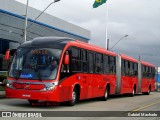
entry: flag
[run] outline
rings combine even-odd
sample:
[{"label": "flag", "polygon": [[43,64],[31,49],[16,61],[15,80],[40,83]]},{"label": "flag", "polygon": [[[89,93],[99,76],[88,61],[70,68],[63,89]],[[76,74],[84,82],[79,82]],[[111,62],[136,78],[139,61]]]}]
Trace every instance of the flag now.
[{"label": "flag", "polygon": [[95,0],[94,5],[93,3],[93,8],[96,8],[104,3],[106,3],[107,0]]},{"label": "flag", "polygon": [[61,0],[59,0],[54,0],[54,2],[57,2]]}]

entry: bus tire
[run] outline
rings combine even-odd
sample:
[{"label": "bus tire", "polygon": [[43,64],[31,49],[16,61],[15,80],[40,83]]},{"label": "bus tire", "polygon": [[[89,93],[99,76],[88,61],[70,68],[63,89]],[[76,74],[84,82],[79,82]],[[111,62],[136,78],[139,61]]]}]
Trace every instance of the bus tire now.
[{"label": "bus tire", "polygon": [[134,87],[131,94],[129,95],[132,97],[136,96],[135,95],[135,87]]},{"label": "bus tire", "polygon": [[108,87],[106,87],[104,94],[104,96],[100,99],[103,101],[107,101],[109,94]]},{"label": "bus tire", "polygon": [[32,100],[28,99],[28,102],[32,105],[39,102],[37,101],[39,100]]},{"label": "bus tire", "polygon": [[68,103],[69,106],[73,106],[77,103],[78,99],[78,92],[76,88],[74,88],[72,92],[72,97],[70,101]]},{"label": "bus tire", "polygon": [[151,85],[148,89],[148,91],[143,93],[145,95],[150,95],[151,89]]}]

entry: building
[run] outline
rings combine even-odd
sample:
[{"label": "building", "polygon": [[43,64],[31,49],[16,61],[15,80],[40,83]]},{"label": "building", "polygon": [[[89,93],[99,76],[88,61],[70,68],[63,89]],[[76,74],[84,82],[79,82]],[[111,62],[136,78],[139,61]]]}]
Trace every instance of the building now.
[{"label": "building", "polygon": [[[8,67],[3,67],[5,63],[4,59],[3,61],[4,55],[7,49],[16,49],[20,44],[24,42],[24,33],[25,13],[26,7],[25,5],[13,0],[0,0],[0,56],[1,54],[0,61],[0,70],[4,70]],[[43,13],[36,21],[35,18],[42,12],[38,10],[30,7],[28,9],[28,18],[27,37],[27,41],[32,39],[36,37],[51,36],[64,37],[68,37],[80,40],[86,42],[90,41],[90,31],[65,21],[61,19],[55,17],[46,13]]]}]

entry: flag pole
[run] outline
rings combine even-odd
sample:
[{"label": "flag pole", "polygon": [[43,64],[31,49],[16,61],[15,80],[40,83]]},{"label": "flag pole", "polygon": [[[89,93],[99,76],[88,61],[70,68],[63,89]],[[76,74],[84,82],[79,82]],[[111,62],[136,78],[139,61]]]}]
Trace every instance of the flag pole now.
[{"label": "flag pole", "polygon": [[107,24],[108,20],[107,22],[108,18],[108,7],[106,2],[106,30],[105,43],[105,47],[108,51],[109,49],[109,44],[108,33]]},{"label": "flag pole", "polygon": [[94,5],[93,3],[93,8],[96,8],[105,3],[106,3],[106,22],[105,35],[105,49],[107,49],[108,51],[109,47],[109,41],[107,31],[108,33],[107,29],[107,25],[108,11],[108,7],[106,2],[108,1],[106,0],[95,0]]}]

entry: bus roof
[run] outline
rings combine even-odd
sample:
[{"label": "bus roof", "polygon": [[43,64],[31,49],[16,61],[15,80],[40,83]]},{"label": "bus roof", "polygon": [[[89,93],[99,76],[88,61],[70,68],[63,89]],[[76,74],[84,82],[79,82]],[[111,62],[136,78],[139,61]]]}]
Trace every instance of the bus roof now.
[{"label": "bus roof", "polygon": [[[37,37],[39,38],[35,38],[31,41],[24,42],[20,47],[45,47],[58,48],[62,48],[62,49],[66,46],[75,46],[79,47],[83,49],[91,50],[97,52],[104,53],[112,56],[116,56],[116,53],[114,52],[109,51],[103,48],[89,44],[88,43],[77,40],[71,38],[63,37]],[[137,64],[138,60],[132,57],[122,54],[119,55],[123,58],[122,59],[130,60],[128,61],[136,62]],[[141,61],[142,64],[147,66],[156,67],[152,64],[144,61]]]},{"label": "bus roof", "polygon": [[138,60],[132,57],[122,54],[120,54],[121,58],[126,60],[130,60],[129,61],[138,63]]},{"label": "bus roof", "polygon": [[112,56],[116,56],[116,53],[109,51],[107,51],[107,50],[100,47],[89,44],[88,43],[77,40],[71,38],[63,37],[37,37],[30,41],[25,42],[19,47],[46,47],[53,48],[62,49],[66,46],[75,46],[79,47],[83,49],[91,50],[97,52],[104,53]]},{"label": "bus roof", "polygon": [[154,65],[148,62],[144,61],[140,61],[142,65],[150,66],[151,67],[156,67]]},{"label": "bus roof", "polygon": [[70,46],[75,46],[79,47],[83,49],[83,48],[88,50],[92,50],[93,51],[107,54],[112,56],[116,56],[116,53],[114,52],[112,52],[100,47],[92,45],[88,43],[77,40],[75,41],[71,41],[67,44]]},{"label": "bus roof", "polygon": [[23,43],[20,47],[43,47],[58,48],[62,48],[63,49],[69,41],[76,41],[74,39],[65,37],[39,37],[35,38],[33,40],[29,41]]}]

